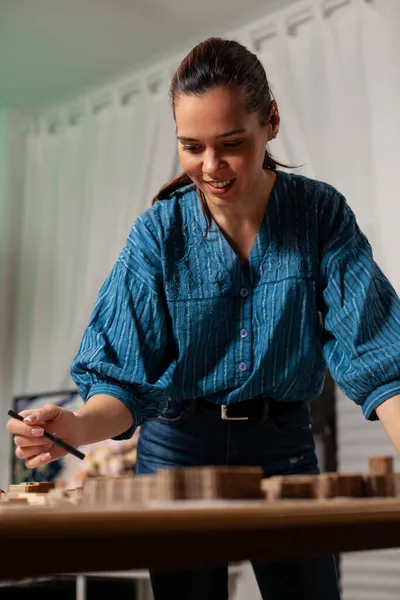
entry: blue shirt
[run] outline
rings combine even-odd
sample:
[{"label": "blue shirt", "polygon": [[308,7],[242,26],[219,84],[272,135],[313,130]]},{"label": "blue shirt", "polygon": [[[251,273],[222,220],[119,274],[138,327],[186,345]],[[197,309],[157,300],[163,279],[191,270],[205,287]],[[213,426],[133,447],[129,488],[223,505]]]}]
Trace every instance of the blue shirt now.
[{"label": "blue shirt", "polygon": [[70,372],[84,401],[95,394],[109,394],[123,402],[133,414],[133,427],[121,437],[132,435],[136,426],[159,415],[167,403],[203,397],[216,404],[227,404],[261,396],[285,402],[309,401],[321,393],[327,365],[342,391],[361,407],[366,419],[376,419],[375,408],[386,399],[400,393],[400,302],[392,287],[374,261],[371,249],[343,195],[329,185],[301,176],[278,171],[276,183],[247,263],[243,266],[215,222],[205,236],[206,223],[194,185],[178,191],[170,199],[159,201],[138,218],[112,271],[103,285]]}]

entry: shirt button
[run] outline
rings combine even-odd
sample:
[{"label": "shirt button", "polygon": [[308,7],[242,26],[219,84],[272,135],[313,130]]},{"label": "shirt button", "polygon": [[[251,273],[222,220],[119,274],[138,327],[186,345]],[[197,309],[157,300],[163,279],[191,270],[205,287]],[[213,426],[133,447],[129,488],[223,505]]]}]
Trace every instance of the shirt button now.
[{"label": "shirt button", "polygon": [[248,296],[249,294],[249,292],[247,288],[241,288],[240,291],[240,295],[244,298]]},{"label": "shirt button", "polygon": [[239,365],[239,370],[243,372],[247,370],[248,367],[246,363],[244,362],[240,362]]},{"label": "shirt button", "polygon": [[243,328],[240,330],[240,334],[241,338],[246,338],[248,335],[248,331],[244,328]]}]

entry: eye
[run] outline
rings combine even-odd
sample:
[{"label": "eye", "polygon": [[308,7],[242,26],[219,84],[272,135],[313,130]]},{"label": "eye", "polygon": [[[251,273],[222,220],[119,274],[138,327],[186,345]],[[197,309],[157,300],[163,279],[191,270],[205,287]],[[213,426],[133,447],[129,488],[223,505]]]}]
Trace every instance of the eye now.
[{"label": "eye", "polygon": [[192,153],[198,153],[201,151],[201,147],[200,146],[192,145],[183,145],[182,148],[185,151]]},{"label": "eye", "polygon": [[238,147],[242,145],[243,145],[243,140],[239,140],[232,142],[228,142],[224,143],[224,146],[230,148]]}]

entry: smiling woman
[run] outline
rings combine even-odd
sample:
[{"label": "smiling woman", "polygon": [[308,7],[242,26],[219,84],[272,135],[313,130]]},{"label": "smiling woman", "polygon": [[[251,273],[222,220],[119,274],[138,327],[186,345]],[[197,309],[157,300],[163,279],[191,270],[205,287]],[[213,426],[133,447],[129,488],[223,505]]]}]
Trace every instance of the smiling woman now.
[{"label": "smiling woman", "polygon": [[195,183],[203,201],[203,209],[219,226],[242,261],[246,261],[249,255],[266,208],[270,194],[276,178],[274,172],[262,168],[265,158],[265,148],[278,126],[279,116],[275,103],[271,111],[274,116],[273,125],[270,116],[264,126],[260,121],[259,112],[248,112],[245,107],[241,91],[228,86],[221,86],[206,93],[200,97],[179,95],[174,103],[180,164],[191,181]]},{"label": "smiling woman", "polygon": [[[10,420],[9,431],[16,435],[17,455],[30,467],[61,457],[59,448],[44,446],[42,430],[49,430],[75,447],[110,437],[129,438],[140,425],[137,473],[153,473],[166,467],[223,465],[260,467],[266,476],[319,472],[310,422],[310,401],[321,393],[327,366],[346,395],[360,406],[366,419],[380,418],[394,441],[399,430],[400,413],[389,409],[400,405],[400,300],[374,260],[371,249],[343,195],[326,183],[279,170],[267,147],[279,130],[280,116],[261,63],[255,55],[235,41],[210,38],[193,49],[177,69],[170,86],[182,175],[162,188],[152,207],[138,218],[120,256],[102,288],[71,371],[86,406],[73,413],[51,405],[24,415],[24,422]],[[253,566],[263,598],[271,600],[339,600],[335,561],[329,556],[282,563],[278,561]],[[151,574],[155,600],[227,600],[227,566],[214,569]]]},{"label": "smiling woman", "polygon": [[269,170],[275,170],[278,164],[270,154],[266,144],[278,135],[280,119],[277,105],[272,95],[265,71],[257,57],[238,43],[214,39],[199,44],[182,62],[172,80],[170,90],[174,117],[176,122],[179,158],[185,173],[162,188],[154,201],[167,197],[184,183],[195,182],[208,226],[213,218],[223,229],[224,213],[220,211],[224,206],[235,207],[230,216],[237,214],[237,218],[250,215],[257,225],[266,206],[275,178]]}]

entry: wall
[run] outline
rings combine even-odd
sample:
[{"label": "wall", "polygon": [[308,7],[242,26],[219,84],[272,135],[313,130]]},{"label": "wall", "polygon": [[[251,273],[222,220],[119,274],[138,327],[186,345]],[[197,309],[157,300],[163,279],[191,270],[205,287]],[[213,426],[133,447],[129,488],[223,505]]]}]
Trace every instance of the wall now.
[{"label": "wall", "polygon": [[[27,119],[27,115],[3,108],[0,112],[0,383],[0,431],[4,432],[8,418],[7,410],[10,406],[11,396],[14,325],[16,300],[17,266],[20,242],[20,222],[22,210],[23,188],[25,161],[24,129]],[[10,436],[3,434],[0,437],[0,488],[4,489],[8,485],[9,469],[9,452]]]}]

